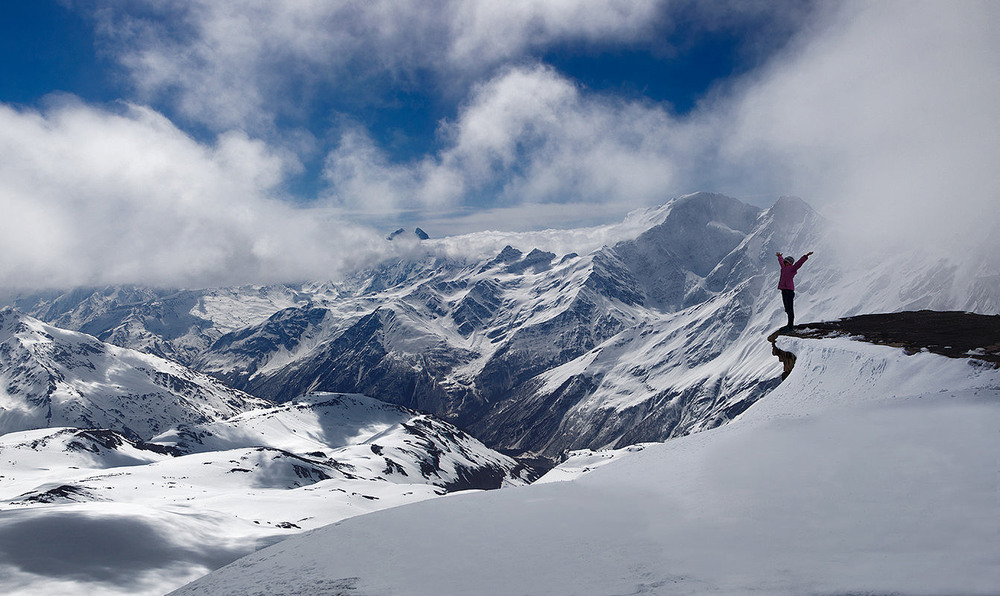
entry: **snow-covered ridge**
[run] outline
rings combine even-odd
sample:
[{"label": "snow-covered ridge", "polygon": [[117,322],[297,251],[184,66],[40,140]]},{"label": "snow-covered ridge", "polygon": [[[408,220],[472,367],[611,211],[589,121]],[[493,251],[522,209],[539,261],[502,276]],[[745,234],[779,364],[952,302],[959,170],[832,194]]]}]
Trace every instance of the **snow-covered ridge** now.
[{"label": "snow-covered ridge", "polygon": [[979,361],[919,353],[842,338],[812,339],[780,337],[779,347],[796,353],[797,365],[788,379],[726,426],[669,441],[610,453],[580,452],[545,478],[551,481],[512,491],[485,493],[403,507],[349,520],[259,551],[192,583],[173,594],[241,594],[251,589],[294,594],[318,583],[361,594],[526,593],[778,594],[993,594],[1000,583],[1000,562],[994,554],[1000,527],[1000,503],[996,498],[996,455],[1000,450],[1000,370]]},{"label": "snow-covered ridge", "polygon": [[53,327],[9,308],[0,310],[0,434],[21,430],[65,426],[114,429],[137,438],[147,439],[177,423],[196,423],[225,418],[250,409],[268,406],[268,402],[224,385],[216,379],[155,356],[105,343],[85,334]]},{"label": "snow-covered ridge", "polygon": [[451,490],[486,489],[523,485],[533,479],[532,472],[516,461],[491,450],[469,435],[434,417],[360,395],[314,393],[288,403],[265,409],[250,411],[225,420],[193,425],[182,425],[154,438],[150,443],[184,454],[262,447],[304,455],[319,463],[328,462],[335,468],[343,470],[342,462],[350,462],[350,477],[407,484],[427,483]]}]

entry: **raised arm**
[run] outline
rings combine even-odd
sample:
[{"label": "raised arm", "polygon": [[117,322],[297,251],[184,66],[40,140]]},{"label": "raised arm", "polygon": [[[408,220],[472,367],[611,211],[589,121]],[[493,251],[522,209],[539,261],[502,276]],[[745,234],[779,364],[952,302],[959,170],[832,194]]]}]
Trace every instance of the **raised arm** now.
[{"label": "raised arm", "polygon": [[797,263],[795,265],[796,269],[802,265],[808,258],[809,256],[813,254],[812,250],[801,257]]},{"label": "raised arm", "polygon": [[777,252],[776,255],[779,263],[779,267],[784,266],[783,257],[781,252]]}]

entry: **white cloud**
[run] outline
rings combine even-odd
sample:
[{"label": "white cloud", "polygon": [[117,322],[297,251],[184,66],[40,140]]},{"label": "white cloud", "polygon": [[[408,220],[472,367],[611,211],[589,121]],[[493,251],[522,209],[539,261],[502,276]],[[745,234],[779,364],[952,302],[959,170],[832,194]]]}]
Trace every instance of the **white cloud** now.
[{"label": "white cloud", "polygon": [[819,29],[804,30],[796,43],[735,98],[731,134],[724,137],[721,158],[747,174],[747,179],[785,187],[822,206],[855,234],[843,240],[869,252],[897,246],[950,245],[960,251],[983,249],[982,244],[1000,224],[1000,169],[1000,105],[995,99],[1000,96],[1000,4],[985,2],[865,2],[847,4]]},{"label": "white cloud", "polygon": [[627,43],[648,39],[658,21],[658,17],[664,2],[657,0],[514,0],[506,2],[453,2],[454,17],[451,22],[450,33],[452,37],[447,56],[449,62],[467,69],[474,68],[474,64],[492,64],[522,56],[526,51],[565,41],[615,43]]},{"label": "white cloud", "polygon": [[406,86],[419,70],[435,73],[437,84],[464,90],[468,83],[507,60],[522,58],[528,50],[563,41],[631,41],[650,34],[660,0],[519,0],[501,3],[459,0],[443,0],[427,3],[386,0],[309,2],[184,0],[165,4],[151,0],[105,0],[96,12],[108,51],[121,62],[145,103],[166,99],[182,116],[220,131],[239,126],[257,131],[268,130],[279,116],[301,116],[322,93],[356,94],[360,103],[377,103],[386,85]]},{"label": "white cloud", "polygon": [[[662,108],[585,94],[570,81],[545,66],[511,68],[477,88],[455,121],[444,125],[445,148],[437,155],[409,164],[392,164],[367,136],[352,130],[327,160],[327,172],[338,206],[432,211],[455,207],[479,193],[488,194],[492,203],[503,206],[566,203],[616,205],[620,215],[630,208],[668,200],[668,189],[674,188],[677,164],[686,160],[687,134]],[[536,227],[546,225],[546,221],[535,221]]]},{"label": "white cloud", "polygon": [[[378,234],[340,223],[344,219],[429,221],[445,233],[482,229],[518,230],[591,223],[587,216],[614,218],[628,210],[696,190],[721,191],[741,198],[798,194],[856,232],[843,243],[875,251],[874,239],[953,246],[958,251],[1000,252],[996,243],[980,248],[997,227],[1000,148],[1000,38],[995,37],[1000,8],[989,2],[895,2],[839,4],[807,22],[798,12],[787,21],[805,23],[793,43],[761,70],[720,91],[691,114],[680,117],[653,103],[596,95],[547,66],[524,62],[531,49],[568,41],[631,43],[651,34],[647,23],[665,16],[663,3],[515,2],[499,13],[495,3],[441,1],[436,11],[405,2],[214,2],[194,0],[166,5],[139,0],[106,0],[117,51],[146,97],[171,96],[185,116],[221,132],[211,144],[198,143],[158,112],[134,104],[116,112],[64,101],[42,112],[0,107],[0,246],[0,284],[63,285],[125,281],[191,285],[333,276],[341,267],[384,251]],[[313,94],[340,84],[363,93],[366,81],[386,77],[402,80],[428,67],[436,73],[462,73],[464,103],[439,129],[440,150],[404,163],[394,162],[361,126],[346,130],[324,164],[330,194],[320,206],[294,207],[277,190],[300,168],[301,134],[258,134],[290,110],[305,109]],[[680,4],[719,28],[733,17],[698,4]],[[137,6],[169,19],[140,19],[130,10]],[[744,13],[755,19],[771,12],[751,3]]]},{"label": "white cloud", "polygon": [[382,248],[376,236],[360,228],[345,226],[316,209],[299,209],[274,198],[274,187],[299,166],[295,160],[239,133],[227,133],[210,147],[197,143],[151,109],[130,105],[114,113],[64,99],[44,112],[19,110],[0,105],[0,252],[0,283],[7,287],[63,286],[128,282],[189,286],[207,284],[296,279],[335,274],[341,267]]},{"label": "white cloud", "polygon": [[338,147],[327,156],[324,177],[332,186],[331,203],[361,218],[382,215],[391,216],[400,211],[438,207],[455,203],[465,190],[465,184],[458,173],[437,166],[429,157],[412,164],[393,164],[365,131],[355,128],[343,134]]}]

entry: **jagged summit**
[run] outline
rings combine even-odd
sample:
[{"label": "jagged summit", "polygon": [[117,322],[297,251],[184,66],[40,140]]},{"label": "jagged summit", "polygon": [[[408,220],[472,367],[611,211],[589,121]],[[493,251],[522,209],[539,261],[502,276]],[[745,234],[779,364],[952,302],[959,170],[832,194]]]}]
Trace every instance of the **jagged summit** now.
[{"label": "jagged summit", "polygon": [[[406,234],[407,232],[405,228],[399,228],[388,235],[387,234],[386,240],[392,241]],[[424,231],[418,227],[413,230],[412,236],[420,240],[427,240],[431,237]]]},{"label": "jagged summit", "polygon": [[791,196],[782,196],[768,209],[766,213],[768,217],[772,218],[778,225],[793,225],[810,217],[814,217],[816,213],[814,209],[806,202],[799,197]]},{"label": "jagged summit", "polygon": [[518,259],[524,254],[519,250],[508,244],[495,258],[492,262],[495,263],[510,263]]},{"label": "jagged summit", "polygon": [[519,260],[512,262],[506,267],[506,271],[512,273],[521,273],[529,269],[536,273],[550,269],[552,261],[557,257],[554,253],[535,248]]}]

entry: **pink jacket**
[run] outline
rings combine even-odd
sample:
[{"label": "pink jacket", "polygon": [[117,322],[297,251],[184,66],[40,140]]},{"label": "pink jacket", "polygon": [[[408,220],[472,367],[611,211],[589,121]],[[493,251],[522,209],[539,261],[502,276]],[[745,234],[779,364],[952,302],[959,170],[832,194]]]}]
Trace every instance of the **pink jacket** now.
[{"label": "pink jacket", "polygon": [[798,270],[807,259],[809,255],[804,255],[795,263],[791,265],[786,265],[780,257],[779,262],[781,268],[778,289],[785,289],[794,291],[794,286],[793,279]]}]

